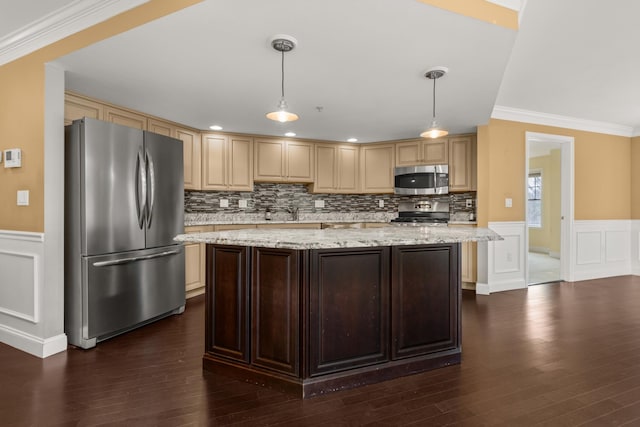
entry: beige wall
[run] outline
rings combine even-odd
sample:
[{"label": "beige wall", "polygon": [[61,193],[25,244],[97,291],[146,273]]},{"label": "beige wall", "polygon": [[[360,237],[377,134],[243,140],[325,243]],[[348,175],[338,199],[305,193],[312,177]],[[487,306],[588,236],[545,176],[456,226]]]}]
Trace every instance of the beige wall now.
[{"label": "beige wall", "polygon": [[[19,148],[23,150],[22,168],[13,169],[0,168],[0,230],[14,230],[40,232],[44,231],[44,85],[45,74],[44,64],[66,54],[189,6],[198,3],[203,0],[152,0],[143,5],[64,39],[17,60],[0,67],[0,145],[0,149]],[[30,206],[18,207],[16,203],[16,190],[30,190]]]},{"label": "beige wall", "polygon": [[[524,221],[525,217],[525,135],[526,131],[574,137],[575,161],[575,199],[574,203],[576,220],[606,220],[631,218],[631,138],[582,131],[516,122],[492,119],[487,126],[479,127],[478,140],[478,222],[484,226],[491,221]],[[505,200],[508,196],[513,199],[513,208],[505,208]]]},{"label": "beige wall", "polygon": [[529,163],[529,171],[540,171],[542,174],[542,226],[539,228],[528,228],[529,234],[529,248],[545,249],[554,252],[560,252],[560,211],[561,207],[560,203],[561,187],[560,170],[561,150],[552,150],[551,154],[544,156],[530,158]]}]

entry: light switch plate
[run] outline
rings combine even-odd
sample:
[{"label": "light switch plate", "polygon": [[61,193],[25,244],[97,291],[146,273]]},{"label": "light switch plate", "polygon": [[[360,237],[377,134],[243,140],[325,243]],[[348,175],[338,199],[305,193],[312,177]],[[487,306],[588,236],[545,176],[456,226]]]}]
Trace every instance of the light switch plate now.
[{"label": "light switch plate", "polygon": [[247,208],[248,204],[246,199],[240,199],[238,202],[238,207],[241,208]]},{"label": "light switch plate", "polygon": [[323,208],[325,207],[325,203],[324,200],[315,200],[314,202],[314,206],[317,208]]},{"label": "light switch plate", "polygon": [[378,204],[379,208],[384,208],[385,205],[384,200],[380,199],[379,201],[378,199]]},{"label": "light switch plate", "polygon": [[505,198],[505,207],[507,208],[511,208],[512,206],[512,198]]},{"label": "light switch plate", "polygon": [[229,200],[227,199],[220,199],[219,204],[220,202],[220,207],[229,207]]},{"label": "light switch plate", "polygon": [[467,208],[471,208],[472,206],[472,199],[467,199],[466,202],[466,206]]},{"label": "light switch plate", "polygon": [[17,205],[20,206],[28,206],[29,204],[29,190],[18,190],[17,193]]}]

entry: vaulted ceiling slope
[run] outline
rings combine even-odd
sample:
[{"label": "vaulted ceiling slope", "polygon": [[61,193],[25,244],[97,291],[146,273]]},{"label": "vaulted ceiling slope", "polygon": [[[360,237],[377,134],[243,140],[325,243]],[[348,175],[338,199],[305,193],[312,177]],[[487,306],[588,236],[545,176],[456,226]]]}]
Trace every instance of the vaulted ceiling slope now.
[{"label": "vaulted ceiling slope", "polygon": [[[452,133],[474,132],[477,125],[486,124],[491,116],[632,136],[640,126],[637,71],[640,61],[633,44],[640,39],[640,28],[633,21],[640,11],[640,2],[629,0],[613,3],[602,0],[528,0],[518,32],[443,10],[415,0],[327,0],[320,2],[293,0],[210,0],[61,58],[59,62],[67,71],[68,89],[203,129],[216,122],[229,131],[279,135],[292,130],[300,137],[341,141],[354,136],[362,142],[416,137],[431,121],[432,82],[424,78],[424,70],[434,66],[447,66],[451,71],[437,82],[437,118]],[[300,45],[285,57],[287,102],[301,119],[288,125],[271,122],[263,117],[276,106],[280,93],[280,57],[269,45],[269,38],[279,32],[296,36]],[[3,13],[0,22],[0,42],[8,30],[14,31],[29,18],[11,2],[1,0]],[[25,0],[19,4],[46,13],[63,4],[68,8],[97,0],[54,1]],[[518,0],[493,0],[508,6],[526,2]],[[143,0],[102,1],[106,3],[139,3]]]}]

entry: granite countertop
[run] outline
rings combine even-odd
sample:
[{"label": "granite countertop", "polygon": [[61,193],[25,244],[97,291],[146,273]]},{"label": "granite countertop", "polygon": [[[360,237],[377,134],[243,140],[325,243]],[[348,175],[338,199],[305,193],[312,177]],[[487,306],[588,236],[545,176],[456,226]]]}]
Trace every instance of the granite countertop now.
[{"label": "granite countertop", "polygon": [[[397,213],[359,213],[300,213],[298,220],[292,220],[290,214],[282,213],[274,213],[271,220],[266,220],[263,214],[197,214],[191,213],[185,214],[185,226],[219,225],[230,224],[285,224],[308,223],[389,223],[392,219],[398,217]],[[452,217],[448,224],[455,225],[476,225],[477,221],[471,221]]]},{"label": "granite countertop", "polygon": [[392,226],[380,228],[368,229],[349,228],[345,229],[304,230],[296,229],[255,229],[185,234],[175,237],[175,241],[275,248],[302,249],[318,249],[389,246],[419,245],[441,243],[451,243],[469,241],[483,241],[504,240],[501,236],[488,228],[468,227],[424,226]]},{"label": "granite countertop", "polygon": [[382,223],[387,223],[392,219],[396,217],[397,213],[363,213],[359,212],[355,213],[300,213],[297,220],[291,220],[291,214],[280,212],[272,214],[272,220],[266,220],[263,213],[245,214],[204,214],[188,213],[184,215],[185,226],[213,225],[234,224],[263,224],[310,223],[349,223],[368,222],[373,223],[377,222]]}]

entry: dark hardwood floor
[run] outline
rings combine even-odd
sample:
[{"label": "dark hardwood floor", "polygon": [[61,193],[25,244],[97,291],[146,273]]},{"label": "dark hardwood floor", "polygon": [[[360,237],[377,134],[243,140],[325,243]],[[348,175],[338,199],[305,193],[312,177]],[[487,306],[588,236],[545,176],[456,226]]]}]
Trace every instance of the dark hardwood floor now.
[{"label": "dark hardwood floor", "polygon": [[529,425],[570,426],[640,425],[640,277],[627,276],[608,279],[536,286],[527,289],[477,297],[473,292],[463,292],[463,364],[348,391],[340,392],[304,401],[262,387],[203,372],[201,359],[204,346],[204,298],[189,299],[186,312],[99,344],[95,349],[85,351],[74,348],[42,360],[0,343],[0,426],[112,425],[148,426],[265,425],[303,426],[482,425],[524,426]]}]

